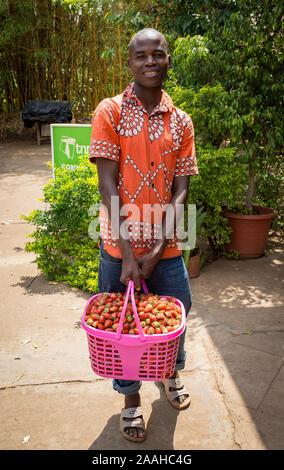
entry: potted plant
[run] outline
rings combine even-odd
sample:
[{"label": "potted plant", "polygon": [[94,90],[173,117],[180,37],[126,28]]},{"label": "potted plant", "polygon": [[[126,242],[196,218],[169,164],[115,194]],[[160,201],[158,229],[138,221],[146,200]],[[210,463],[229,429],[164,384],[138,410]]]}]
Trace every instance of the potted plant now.
[{"label": "potted plant", "polygon": [[228,219],[228,225],[233,229],[229,236],[231,241],[225,245],[227,251],[234,251],[238,253],[238,257],[243,258],[253,258],[262,256],[266,248],[267,240],[272,220],[276,215],[273,209],[271,208],[254,205],[251,205],[252,213],[243,214],[239,212],[231,212],[227,210],[223,210],[222,215]]},{"label": "potted plant", "polygon": [[[199,246],[196,243],[193,248],[184,250],[184,262],[188,272],[189,278],[194,278],[200,276],[200,269],[204,262],[204,258],[205,258],[204,254]],[[200,233],[200,228],[206,216],[206,212],[203,212],[203,207],[199,207],[196,212],[196,240]]]}]

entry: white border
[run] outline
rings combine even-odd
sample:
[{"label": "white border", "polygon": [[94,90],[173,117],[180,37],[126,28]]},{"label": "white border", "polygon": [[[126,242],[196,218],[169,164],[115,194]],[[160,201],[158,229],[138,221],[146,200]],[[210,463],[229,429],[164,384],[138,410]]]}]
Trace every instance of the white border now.
[{"label": "white border", "polygon": [[55,181],[55,173],[54,156],[53,137],[53,127],[92,127],[91,124],[81,124],[73,123],[75,124],[69,123],[58,123],[54,124],[50,124],[51,132],[51,144],[52,162],[52,166],[53,178]]}]

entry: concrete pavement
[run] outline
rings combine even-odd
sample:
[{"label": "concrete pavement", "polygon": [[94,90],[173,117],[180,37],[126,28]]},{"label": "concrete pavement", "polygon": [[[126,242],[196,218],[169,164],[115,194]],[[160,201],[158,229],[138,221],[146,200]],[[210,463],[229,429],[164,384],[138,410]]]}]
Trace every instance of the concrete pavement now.
[{"label": "concrete pavement", "polygon": [[39,146],[32,142],[18,143],[0,143],[1,172],[0,201],[0,266],[1,270],[0,397],[1,406],[0,449],[178,449],[284,449],[284,328],[283,315],[284,244],[277,239],[270,239],[266,255],[255,260],[230,260],[223,258],[205,265],[199,278],[191,280],[193,305],[188,323],[186,347],[188,358],[182,377],[192,397],[192,405],[186,410],[179,412],[169,406],[162,387],[158,383],[144,382],[140,392],[149,437],[143,444],[128,443],[118,432],[120,411],[123,405],[123,397],[112,389],[111,380],[94,375],[89,364],[86,334],[78,324],[85,304],[90,295],[65,285],[48,282],[38,270],[34,261],[35,256],[24,251],[27,234],[31,233],[32,227],[18,217],[22,214],[28,214],[32,209],[44,206],[40,199],[43,186],[51,176],[51,170],[44,164],[51,159],[50,144]]}]

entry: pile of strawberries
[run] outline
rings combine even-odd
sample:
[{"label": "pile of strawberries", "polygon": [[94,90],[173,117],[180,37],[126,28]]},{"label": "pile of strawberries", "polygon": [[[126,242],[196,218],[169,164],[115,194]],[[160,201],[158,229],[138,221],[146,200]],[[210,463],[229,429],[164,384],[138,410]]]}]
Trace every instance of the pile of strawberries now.
[{"label": "pile of strawberries", "polygon": [[[144,333],[149,335],[156,334],[165,334],[171,332],[180,327],[182,320],[182,315],[181,308],[176,302],[174,297],[167,298],[152,294],[139,294],[135,291],[135,301],[136,307],[142,328]],[[94,328],[111,332],[116,332],[120,319],[125,300],[126,293],[104,293],[95,298],[87,307],[86,311],[85,320],[88,325]],[[124,319],[123,323],[122,334],[138,335],[139,334],[134,315],[130,297],[129,297]]]}]

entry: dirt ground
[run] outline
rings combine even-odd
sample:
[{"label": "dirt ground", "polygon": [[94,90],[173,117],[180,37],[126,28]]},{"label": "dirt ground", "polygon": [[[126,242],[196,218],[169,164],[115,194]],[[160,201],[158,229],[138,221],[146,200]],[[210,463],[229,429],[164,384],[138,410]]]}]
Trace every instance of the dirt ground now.
[{"label": "dirt ground", "polygon": [[120,411],[123,405],[123,397],[113,390],[111,380],[94,375],[89,362],[86,334],[78,325],[86,302],[90,295],[63,284],[49,283],[37,269],[34,255],[24,251],[27,236],[33,228],[19,217],[44,204],[40,200],[43,186],[52,175],[45,163],[51,160],[50,143],[38,146],[34,141],[0,143],[1,172],[0,201],[0,257],[1,277],[0,390],[1,412],[0,449],[99,449],[177,449],[230,449],[234,450],[255,449],[284,449],[284,307],[284,243],[277,239],[270,239],[265,255],[260,258],[248,260],[230,260],[223,257],[204,266],[199,277],[191,280],[193,304],[187,324],[186,350],[188,359],[182,377],[193,400],[188,410],[178,412],[169,405],[160,383],[144,382],[141,389],[141,397],[148,437],[142,445],[126,441],[118,432]]}]

